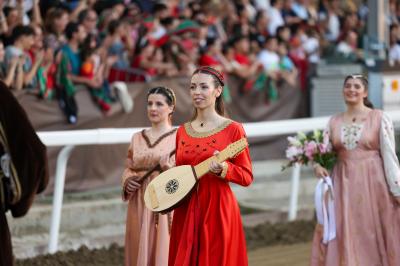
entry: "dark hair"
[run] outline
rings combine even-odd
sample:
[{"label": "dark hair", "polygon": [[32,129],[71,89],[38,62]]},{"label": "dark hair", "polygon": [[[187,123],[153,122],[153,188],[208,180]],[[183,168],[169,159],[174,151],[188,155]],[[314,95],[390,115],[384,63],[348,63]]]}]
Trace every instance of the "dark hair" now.
[{"label": "dark hair", "polygon": [[167,5],[166,5],[163,3],[158,3],[154,5],[153,8],[153,13],[155,13],[166,10],[168,9]]},{"label": "dark hair", "polygon": [[52,7],[46,12],[45,27],[46,31],[52,33],[56,33],[53,29],[55,20],[60,18],[65,14],[69,14],[68,10],[64,9],[66,8],[58,7]]},{"label": "dark hair", "polygon": [[279,0],[270,0],[270,6],[273,7],[274,7]]},{"label": "dark hair", "polygon": [[121,21],[119,20],[112,20],[111,22],[110,20],[107,30],[110,35],[113,35],[121,24]]},{"label": "dark hair", "polygon": [[85,20],[89,13],[89,9],[87,8],[79,12],[78,17],[78,22],[81,23]]},{"label": "dark hair", "polygon": [[23,36],[34,36],[35,34],[34,29],[30,26],[22,25],[18,25],[13,29],[12,34],[12,39],[14,43],[16,41]]},{"label": "dark hair", "polygon": [[[192,75],[192,77],[196,74],[200,73],[209,75],[213,78],[214,84],[216,88],[220,86],[221,86],[223,90],[224,84],[224,76],[220,72],[213,68],[208,66],[204,66],[197,69],[196,69]],[[215,109],[218,114],[222,116],[225,116],[225,109],[223,100],[222,93],[216,99],[215,105]],[[197,110],[195,110],[192,120],[194,120],[197,116]]]},{"label": "dark hair", "polygon": [[158,87],[155,87],[149,90],[147,96],[147,101],[151,94],[159,94],[164,96],[168,105],[171,106],[173,106],[173,110],[169,115],[169,121],[171,125],[172,123],[172,115],[174,112],[176,105],[176,98],[175,94],[173,90],[167,87],[163,87],[162,86]]},{"label": "dark hair", "polygon": [[[362,75],[360,74],[351,74],[353,75],[348,75],[344,80],[344,84],[350,79],[359,79],[363,85],[364,89],[367,91],[368,91],[368,79]],[[372,109],[374,108],[373,104],[369,101],[368,97],[365,97],[363,100],[364,105]]]},{"label": "dark hair", "polygon": [[9,17],[7,16],[13,11],[18,9],[9,6],[5,6],[3,9],[3,14],[4,12],[5,17]]},{"label": "dark hair", "polygon": [[73,36],[73,34],[79,31],[79,28],[80,24],[76,22],[69,22],[66,27],[65,31],[65,35],[68,40],[71,40]]},{"label": "dark hair", "polygon": [[166,99],[166,101],[169,106],[174,106],[175,108],[176,102],[176,98],[175,94],[173,90],[167,87],[163,87],[161,86],[159,87],[155,87],[149,90],[147,95],[147,99],[151,94],[159,94],[163,95]]},{"label": "dark hair", "polygon": [[[100,46],[100,45],[96,37],[96,35],[92,34],[88,34],[81,46],[81,48],[80,53],[82,62],[83,62],[93,54]],[[92,40],[96,42],[96,46],[95,47],[91,47]]]}]

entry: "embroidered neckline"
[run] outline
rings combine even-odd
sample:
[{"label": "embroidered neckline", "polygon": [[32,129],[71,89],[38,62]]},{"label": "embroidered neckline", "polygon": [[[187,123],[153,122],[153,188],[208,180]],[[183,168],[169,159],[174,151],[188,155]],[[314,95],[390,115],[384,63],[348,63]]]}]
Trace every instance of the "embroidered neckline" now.
[{"label": "embroidered neckline", "polygon": [[341,113],[342,125],[343,126],[350,127],[355,125],[358,126],[364,125],[370,118],[370,117],[374,111],[374,109],[370,110],[372,111],[369,111],[367,115],[363,118],[361,123],[352,122],[350,123],[346,123],[344,118],[345,112]]},{"label": "embroidered neckline", "polygon": [[234,121],[230,120],[227,120],[222,123],[222,124],[215,128],[211,130],[203,132],[199,132],[194,129],[191,124],[191,122],[188,122],[184,124],[185,129],[187,134],[192,137],[199,138],[205,138],[213,135],[223,130]]},{"label": "embroidered neckline", "polygon": [[145,130],[144,128],[141,132],[142,136],[144,139],[148,147],[149,148],[153,148],[159,144],[162,140],[168,136],[173,134],[177,129],[175,128],[170,131],[165,133],[162,135],[152,144],[150,140],[146,134]]}]

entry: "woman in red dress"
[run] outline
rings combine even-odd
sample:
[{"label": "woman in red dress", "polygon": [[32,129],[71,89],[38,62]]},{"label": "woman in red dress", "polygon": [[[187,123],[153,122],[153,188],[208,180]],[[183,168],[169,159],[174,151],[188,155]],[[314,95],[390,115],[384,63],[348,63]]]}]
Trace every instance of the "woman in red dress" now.
[{"label": "woman in red dress", "polygon": [[[202,177],[193,191],[175,210],[171,232],[169,256],[169,266],[195,265],[210,266],[238,265],[242,266],[248,264],[245,240],[238,203],[228,183],[233,182],[243,186],[249,186],[253,179],[251,162],[248,147],[237,156],[223,163],[211,162],[210,167],[210,172]],[[191,80],[190,93],[195,110],[193,119],[179,128],[177,132],[176,145],[176,165],[195,165],[210,157],[217,152],[222,150],[228,145],[246,136],[241,124],[228,119],[224,117],[224,109],[221,95],[224,83],[223,76],[217,71],[210,67],[201,67],[194,72]]]}]

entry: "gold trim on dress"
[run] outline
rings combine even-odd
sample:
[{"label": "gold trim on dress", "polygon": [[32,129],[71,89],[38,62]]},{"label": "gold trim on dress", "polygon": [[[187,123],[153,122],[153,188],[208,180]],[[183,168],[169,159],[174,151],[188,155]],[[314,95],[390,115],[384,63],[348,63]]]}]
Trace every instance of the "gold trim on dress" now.
[{"label": "gold trim on dress", "polygon": [[203,132],[199,132],[194,129],[191,124],[191,122],[188,122],[184,124],[185,129],[187,134],[192,137],[199,138],[203,138],[211,136],[223,130],[234,121],[230,120],[226,120],[219,126],[211,130]]},{"label": "gold trim on dress", "polygon": [[151,143],[150,139],[148,137],[145,129],[144,128],[141,132],[141,134],[145,141],[149,149],[151,149],[158,145],[163,139],[173,134],[177,129],[176,128],[172,129],[172,130],[165,133],[156,139],[154,143]]}]

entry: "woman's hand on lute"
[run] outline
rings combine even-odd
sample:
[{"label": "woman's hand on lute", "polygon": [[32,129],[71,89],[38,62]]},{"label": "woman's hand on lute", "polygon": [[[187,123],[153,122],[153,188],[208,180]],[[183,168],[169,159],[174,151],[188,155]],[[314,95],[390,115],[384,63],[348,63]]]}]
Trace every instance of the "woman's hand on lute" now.
[{"label": "woman's hand on lute", "polygon": [[[210,172],[212,172],[214,174],[219,176],[222,172],[224,167],[223,163],[219,163],[216,161],[212,161],[210,164],[209,168]],[[219,151],[215,151],[214,154],[215,156],[219,154]]]}]

